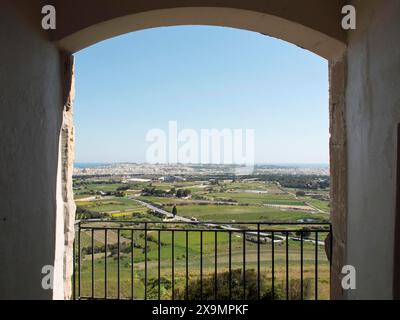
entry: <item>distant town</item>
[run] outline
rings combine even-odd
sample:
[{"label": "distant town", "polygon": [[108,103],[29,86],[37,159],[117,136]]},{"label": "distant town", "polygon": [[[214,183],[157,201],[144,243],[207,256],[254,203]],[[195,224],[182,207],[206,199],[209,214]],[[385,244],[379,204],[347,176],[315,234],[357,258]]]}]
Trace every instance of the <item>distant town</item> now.
[{"label": "distant town", "polygon": [[[231,165],[216,165],[184,164],[149,164],[127,163],[99,164],[85,163],[87,164],[79,163],[75,165],[74,176],[93,176],[97,175],[101,176],[140,175],[194,175],[217,175],[234,173],[239,166]],[[329,176],[329,169],[328,165],[281,165],[259,164],[254,167],[253,175],[263,175],[267,174],[280,175],[306,175]]]}]

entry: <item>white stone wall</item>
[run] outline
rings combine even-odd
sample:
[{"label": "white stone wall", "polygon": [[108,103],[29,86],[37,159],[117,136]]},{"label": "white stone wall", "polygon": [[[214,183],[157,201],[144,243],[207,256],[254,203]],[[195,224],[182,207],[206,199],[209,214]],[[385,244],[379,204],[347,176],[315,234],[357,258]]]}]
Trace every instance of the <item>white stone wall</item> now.
[{"label": "white stone wall", "polygon": [[[0,6],[0,198],[0,299],[49,299],[63,297],[63,283],[58,281],[58,285],[55,290],[43,290],[41,284],[43,275],[41,273],[43,265],[54,265],[56,258],[55,253],[57,213],[61,218],[63,208],[57,205],[57,191],[60,192],[60,175],[57,177],[60,133],[63,116],[63,109],[60,67],[60,56],[56,47],[46,40],[46,35],[40,28],[40,6],[35,5],[38,1],[19,2],[8,0],[1,0]],[[63,270],[63,266],[56,266],[56,270]],[[19,15],[23,8],[24,13]]]},{"label": "white stone wall", "polygon": [[396,0],[353,1],[357,11],[357,30],[349,32],[348,63],[348,71],[346,97],[348,149],[348,212],[347,263],[354,265],[357,271],[357,290],[347,292],[347,297],[351,299],[392,299],[393,251],[394,233],[396,180],[396,129],[400,118],[400,1]]}]

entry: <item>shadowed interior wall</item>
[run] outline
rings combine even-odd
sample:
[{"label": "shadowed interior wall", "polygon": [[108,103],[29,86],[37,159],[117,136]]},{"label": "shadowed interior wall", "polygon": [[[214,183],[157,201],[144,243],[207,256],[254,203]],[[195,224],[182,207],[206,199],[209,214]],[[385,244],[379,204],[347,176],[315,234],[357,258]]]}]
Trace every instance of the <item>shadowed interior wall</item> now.
[{"label": "shadowed interior wall", "polygon": [[[0,247],[0,299],[43,299],[62,298],[62,290],[63,283],[56,279],[54,291],[42,289],[42,266],[47,265],[55,265],[55,255],[57,215],[60,211],[57,202],[58,183],[57,179],[60,131],[62,120],[62,99],[59,50],[47,40],[40,29],[40,6],[34,4],[38,1],[17,1],[1,0],[0,5],[0,91]],[[62,264],[55,267],[62,272]]]},{"label": "shadowed interior wall", "polygon": [[346,113],[348,136],[348,209],[347,236],[347,263],[355,266],[357,271],[357,289],[348,291],[347,298],[354,299],[392,299],[393,275],[394,236],[396,193],[396,132],[400,117],[400,44],[399,40],[400,30],[400,1],[395,0],[381,1],[377,0],[367,1],[358,0],[353,2],[357,10],[357,30],[349,32],[348,57],[348,70],[346,92]]}]

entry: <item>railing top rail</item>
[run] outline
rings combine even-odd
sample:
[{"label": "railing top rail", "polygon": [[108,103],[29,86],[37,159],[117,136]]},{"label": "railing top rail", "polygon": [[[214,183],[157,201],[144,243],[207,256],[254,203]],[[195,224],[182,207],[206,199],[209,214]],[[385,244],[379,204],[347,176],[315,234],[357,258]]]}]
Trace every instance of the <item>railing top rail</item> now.
[{"label": "railing top rail", "polygon": [[96,223],[100,222],[107,223],[113,223],[138,224],[136,225],[143,224],[152,225],[161,224],[168,224],[207,225],[256,225],[266,225],[277,226],[282,225],[305,226],[331,226],[331,222],[280,222],[258,221],[234,221],[236,222],[228,221],[162,221],[140,220],[118,220],[96,219],[83,219],[81,220],[76,220],[74,225],[85,223]]}]

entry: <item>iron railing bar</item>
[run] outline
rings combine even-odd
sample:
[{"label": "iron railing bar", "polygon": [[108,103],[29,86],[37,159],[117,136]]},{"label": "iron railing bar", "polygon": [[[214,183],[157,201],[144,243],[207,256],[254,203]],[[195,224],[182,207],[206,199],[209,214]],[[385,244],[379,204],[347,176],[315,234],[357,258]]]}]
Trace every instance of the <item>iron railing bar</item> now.
[{"label": "iron railing bar", "polygon": [[134,299],[134,232],[135,231],[131,230],[131,295],[133,301]]},{"label": "iron railing bar", "polygon": [[[283,225],[286,226],[302,228],[313,227],[325,227],[328,232],[331,223],[322,223],[294,224],[284,222],[272,224],[260,222],[245,223],[231,222],[209,223],[193,224],[181,222],[174,222],[173,225],[189,225],[195,227],[203,227],[208,229],[215,228],[219,230],[226,230],[237,231],[250,230],[257,231],[257,225],[260,224],[260,226],[268,226],[272,228],[278,227]],[[122,221],[118,223],[115,221],[105,222],[104,226],[95,225],[97,226],[90,226],[90,224],[94,223],[98,224],[98,222],[90,221],[82,222],[81,227],[83,229],[89,229],[96,228],[100,229],[109,228],[113,228],[140,229],[144,228],[139,226],[142,225],[148,224],[148,225],[157,227],[157,225],[172,225],[168,222],[155,222],[150,220],[148,221],[144,221],[139,224],[129,225],[127,221]],[[105,225],[107,223],[113,225]],[[121,224],[125,224],[122,227]],[[237,225],[239,227],[233,227]]]},{"label": "iron railing bar", "polygon": [[271,251],[272,255],[272,300],[275,300],[275,241],[274,232],[272,232],[272,247]]},{"label": "iron railing bar", "polygon": [[159,229],[158,234],[158,300],[161,300],[161,232]]},{"label": "iron railing bar", "polygon": [[91,287],[92,293],[92,298],[96,297],[95,296],[95,285],[94,280],[95,282],[94,267],[94,230],[92,230],[91,235],[91,247],[92,245],[91,255],[92,259],[91,264],[91,273],[92,279],[91,278],[92,289]]},{"label": "iron railing bar", "polygon": [[289,234],[290,233],[286,232],[286,300],[289,300]]},{"label": "iron railing bar", "polygon": [[329,246],[330,253],[329,266],[329,279],[330,287],[332,287],[332,270],[333,252],[333,233],[332,226],[330,223],[330,232],[328,236],[329,236],[330,243]]},{"label": "iron railing bar", "polygon": [[214,275],[214,300],[217,300],[218,284],[217,285],[218,278],[217,280],[218,272],[217,274],[218,266],[217,267],[218,259],[218,238],[218,232],[215,232],[215,238],[214,243],[215,241],[214,254],[214,268],[215,266]]},{"label": "iron railing bar", "polygon": [[246,235],[247,234],[243,233],[243,300],[246,300]]},{"label": "iron railing bar", "polygon": [[258,222],[252,221],[244,221],[228,222],[224,221],[206,222],[198,221],[200,222],[188,221],[164,221],[160,222],[156,221],[140,220],[136,221],[118,220],[91,219],[81,220],[76,220],[75,224],[84,223],[98,222],[119,224],[122,223],[128,223],[133,225],[144,224],[146,223],[151,224],[171,224],[202,225],[257,225],[258,223],[262,225],[275,225],[308,226],[323,225],[327,226],[332,225],[328,222],[280,222],[256,221]]},{"label": "iron railing bar", "polygon": [[108,238],[108,231],[106,228],[105,233],[105,251],[104,260],[105,258],[104,265],[105,269],[104,270],[104,295],[106,301],[108,295],[107,280],[107,256]]},{"label": "iron railing bar", "polygon": [[229,235],[229,300],[233,299],[232,298],[232,232],[230,232]]},{"label": "iron railing bar", "polygon": [[333,248],[333,233],[332,226],[330,223],[329,227],[330,225],[330,232],[329,230],[330,240],[330,256],[331,258],[329,262],[330,262],[330,265],[332,265],[332,262],[333,258],[332,260]]},{"label": "iron railing bar", "polygon": [[148,242],[147,238],[148,234],[148,226],[146,222],[145,224],[145,295],[144,300],[147,300],[148,284]]},{"label": "iron railing bar", "polygon": [[81,227],[80,229],[81,225],[79,222],[78,229],[78,273],[79,271],[78,278],[78,297],[80,300],[81,296]]},{"label": "iron railing bar", "polygon": [[303,274],[303,258],[304,253],[303,242],[304,235],[303,231],[299,231],[301,232],[301,246],[300,244],[301,252],[301,258],[300,256],[301,264],[301,271],[300,273],[301,279],[300,283],[301,287],[300,289],[301,293],[301,300],[304,300],[304,291]]},{"label": "iron railing bar", "polygon": [[315,241],[316,239],[315,246],[315,300],[318,300],[318,231],[316,231],[315,234]]},{"label": "iron railing bar", "polygon": [[257,227],[257,299],[260,300],[260,262],[260,224],[258,224]]},{"label": "iron railing bar", "polygon": [[118,299],[120,299],[120,231],[122,230],[118,230],[117,235],[117,288],[118,292],[117,293]]},{"label": "iron railing bar", "polygon": [[[257,234],[257,229],[228,230],[230,229],[197,229],[195,230],[191,230],[191,232],[202,232],[200,231],[209,232],[214,232],[227,233],[231,232],[241,234],[244,232],[247,234]],[[145,228],[120,228],[116,227],[110,228],[88,227],[83,227],[80,229],[88,231],[95,230],[95,231],[100,230],[104,231],[105,229],[112,230],[132,231],[145,231]],[[147,231],[157,231],[162,230],[160,231],[170,232],[174,231],[179,232],[184,232],[188,229],[180,229],[176,228],[172,229],[164,228],[148,228]],[[272,232],[286,234],[286,232],[296,231],[298,230],[278,229],[267,231],[262,230],[261,233],[267,233],[262,236],[270,236]],[[315,232],[314,228],[310,229],[303,229],[304,232]],[[329,229],[324,230],[319,230],[319,232],[323,232],[330,233]],[[312,242],[315,240],[311,240],[308,242]]]},{"label": "iron railing bar", "polygon": [[189,252],[188,250],[189,242],[188,231],[186,231],[186,284],[185,295],[185,299],[188,300],[189,298],[189,274],[188,257]]},{"label": "iron railing bar", "polygon": [[73,245],[73,300],[76,300],[76,246],[76,242],[74,238]]},{"label": "iron railing bar", "polygon": [[175,298],[175,231],[172,231],[172,299],[174,302]]},{"label": "iron railing bar", "polygon": [[203,231],[201,231],[200,236],[200,299],[203,300]]}]

